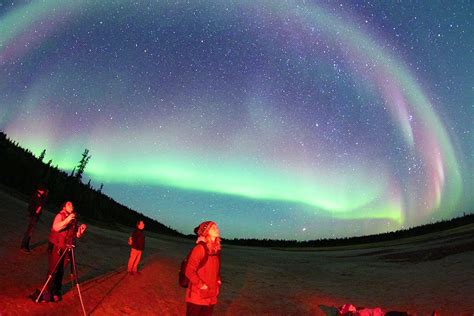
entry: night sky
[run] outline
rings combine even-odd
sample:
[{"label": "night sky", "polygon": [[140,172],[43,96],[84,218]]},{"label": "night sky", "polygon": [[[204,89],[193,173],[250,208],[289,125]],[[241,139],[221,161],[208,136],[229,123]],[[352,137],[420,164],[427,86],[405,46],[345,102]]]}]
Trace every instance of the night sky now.
[{"label": "night sky", "polygon": [[134,1],[1,1],[0,5],[0,129],[37,155],[46,148],[46,159],[70,173],[87,147],[92,157],[85,171],[96,189],[104,183],[104,194],[185,234],[203,220],[216,220],[224,237],[304,239],[361,235],[397,230],[473,212],[474,127],[474,1],[417,2],[373,1],[361,4],[355,1]]}]

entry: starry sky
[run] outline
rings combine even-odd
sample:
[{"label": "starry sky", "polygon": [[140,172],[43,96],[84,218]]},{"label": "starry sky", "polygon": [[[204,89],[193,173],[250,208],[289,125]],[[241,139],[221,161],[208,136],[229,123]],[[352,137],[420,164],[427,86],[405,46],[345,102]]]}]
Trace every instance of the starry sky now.
[{"label": "starry sky", "polygon": [[473,1],[429,2],[361,1],[127,1],[45,0],[41,1],[0,1],[0,129],[37,155],[46,148],[46,159],[70,173],[87,147],[92,157],[85,171],[96,189],[103,183],[103,192],[116,200],[183,233],[190,233],[201,220],[216,220],[224,237],[296,239],[301,240],[363,235],[397,230],[473,212],[474,130],[474,62]]}]

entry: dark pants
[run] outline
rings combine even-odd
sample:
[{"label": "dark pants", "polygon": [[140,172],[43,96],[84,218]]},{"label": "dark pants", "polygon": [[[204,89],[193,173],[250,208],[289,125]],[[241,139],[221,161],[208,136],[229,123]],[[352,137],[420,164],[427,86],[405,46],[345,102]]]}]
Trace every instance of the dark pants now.
[{"label": "dark pants", "polygon": [[29,250],[30,248],[29,244],[32,236],[33,230],[34,230],[39,219],[38,217],[34,216],[29,216],[29,220],[28,227],[25,233],[22,241],[21,248],[24,249]]},{"label": "dark pants", "polygon": [[48,275],[53,274],[52,278],[49,282],[46,290],[43,297],[45,300],[49,300],[55,295],[60,296],[62,295],[61,290],[63,277],[65,268],[69,264],[70,260],[71,253],[69,252],[64,255],[61,260],[57,266],[56,272],[54,270],[57,263],[64,251],[69,251],[64,249],[66,247],[59,247],[49,242],[48,249]]},{"label": "dark pants", "polygon": [[187,305],[186,316],[208,316],[212,315],[213,311],[215,305],[198,305],[190,303],[187,303]]}]

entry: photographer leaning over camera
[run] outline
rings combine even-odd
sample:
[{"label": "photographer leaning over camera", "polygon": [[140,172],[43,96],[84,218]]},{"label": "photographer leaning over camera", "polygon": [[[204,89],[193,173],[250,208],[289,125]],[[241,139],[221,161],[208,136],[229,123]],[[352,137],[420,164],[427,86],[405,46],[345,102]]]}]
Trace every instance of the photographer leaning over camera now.
[{"label": "photographer leaning over camera", "polygon": [[[76,214],[72,202],[68,201],[64,203],[62,208],[59,213],[55,216],[49,237],[48,254],[48,276],[54,273],[52,281],[48,283],[48,286],[46,290],[43,294],[42,299],[47,302],[52,301],[56,302],[61,300],[62,298],[61,288],[64,269],[71,260],[70,253],[67,254],[61,258],[61,254],[66,251],[68,247],[72,247],[76,238],[80,238],[83,234],[87,227],[85,224],[78,225],[76,218]],[[56,265],[60,259],[63,260],[57,266],[56,272],[54,270]]]}]

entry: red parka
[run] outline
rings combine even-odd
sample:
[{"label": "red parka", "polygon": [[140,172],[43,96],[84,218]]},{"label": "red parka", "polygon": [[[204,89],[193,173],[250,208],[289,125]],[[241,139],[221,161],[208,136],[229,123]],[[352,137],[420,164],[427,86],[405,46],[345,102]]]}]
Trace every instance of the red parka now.
[{"label": "red parka", "polygon": [[[196,244],[189,257],[185,272],[186,277],[191,281],[186,292],[186,302],[192,303],[198,305],[213,305],[217,303],[217,298],[219,293],[220,281],[220,252],[215,253],[213,254],[209,252],[204,243],[201,242]],[[204,284],[206,284],[208,288],[204,290],[200,289]]]}]

